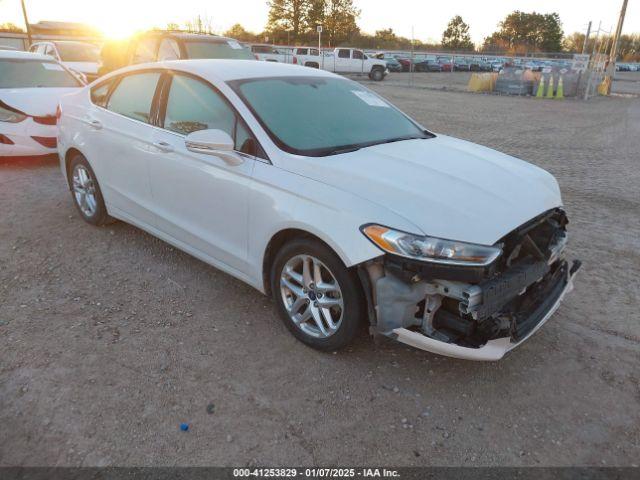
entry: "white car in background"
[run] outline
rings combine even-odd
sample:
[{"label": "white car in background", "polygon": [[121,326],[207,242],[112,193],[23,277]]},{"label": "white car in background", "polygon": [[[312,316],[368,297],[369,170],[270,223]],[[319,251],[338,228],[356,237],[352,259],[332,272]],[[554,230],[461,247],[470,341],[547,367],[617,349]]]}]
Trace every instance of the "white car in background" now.
[{"label": "white car in background", "polygon": [[115,71],[94,84],[62,99],[59,135],[60,166],[80,215],[90,224],[101,225],[113,217],[137,226],[272,296],[287,328],[303,343],[322,350],[334,350],[349,344],[365,321],[374,332],[432,352],[466,359],[496,360],[534,333],[551,316],[569,289],[579,264],[564,260],[567,221],[556,179],[542,169],[494,150],[431,132],[358,83],[327,72],[277,63],[228,60],[182,60],[140,65]]},{"label": "white car in background", "polygon": [[49,56],[55,59],[70,69],[83,75],[86,82],[90,82],[97,78],[100,59],[100,49],[95,45],[89,43],[76,41],[40,41],[32,44],[29,50],[31,52]]},{"label": "white car in background", "polygon": [[31,53],[2,50],[0,56],[0,157],[31,156],[53,154],[57,153],[56,144],[57,131],[56,124],[56,108],[61,97],[84,86],[69,70],[50,57]]}]

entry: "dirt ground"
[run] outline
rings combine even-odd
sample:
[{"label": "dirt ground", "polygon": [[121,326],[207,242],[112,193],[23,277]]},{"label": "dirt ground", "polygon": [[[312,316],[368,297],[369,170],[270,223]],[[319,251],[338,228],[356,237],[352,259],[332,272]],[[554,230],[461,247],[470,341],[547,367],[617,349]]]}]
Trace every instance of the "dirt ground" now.
[{"label": "dirt ground", "polygon": [[[572,294],[539,333],[498,363],[475,363],[440,357],[385,340],[377,345],[363,334],[350,349],[334,354],[317,353],[293,339],[281,323],[271,301],[236,280],[124,223],[94,229],[79,219],[54,161],[0,162],[0,465],[371,465],[630,465],[640,463],[640,194],[640,99],[636,97],[597,99],[589,102],[540,100],[402,87],[393,83],[369,84],[432,130],[484,144],[531,161],[551,171],[560,182],[571,223],[570,255],[584,261]],[[181,422],[189,422],[189,432],[180,431]]]}]

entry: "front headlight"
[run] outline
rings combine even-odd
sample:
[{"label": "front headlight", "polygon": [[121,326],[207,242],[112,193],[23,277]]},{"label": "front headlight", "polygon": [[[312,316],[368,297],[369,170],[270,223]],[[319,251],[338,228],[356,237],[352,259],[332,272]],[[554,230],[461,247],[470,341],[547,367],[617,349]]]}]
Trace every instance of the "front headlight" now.
[{"label": "front headlight", "polygon": [[0,106],[0,121],[5,122],[14,123],[18,123],[26,119],[26,115],[4,108]]},{"label": "front headlight", "polygon": [[366,237],[384,251],[400,256],[430,263],[463,266],[487,266],[497,259],[503,251],[498,247],[481,245],[412,234],[391,229],[380,225],[370,224],[360,228]]}]

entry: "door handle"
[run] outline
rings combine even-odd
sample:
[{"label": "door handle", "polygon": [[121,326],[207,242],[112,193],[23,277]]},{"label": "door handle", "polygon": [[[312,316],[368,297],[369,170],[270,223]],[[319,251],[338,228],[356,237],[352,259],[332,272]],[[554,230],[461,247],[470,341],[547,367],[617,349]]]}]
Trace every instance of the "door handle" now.
[{"label": "door handle", "polygon": [[174,147],[170,144],[166,142],[162,141],[158,141],[160,142],[154,142],[153,145],[155,147],[159,150],[165,153],[169,153],[174,151]]},{"label": "door handle", "polygon": [[101,124],[103,123],[98,120],[89,118],[82,121],[94,129],[98,130],[102,129],[103,125]]}]

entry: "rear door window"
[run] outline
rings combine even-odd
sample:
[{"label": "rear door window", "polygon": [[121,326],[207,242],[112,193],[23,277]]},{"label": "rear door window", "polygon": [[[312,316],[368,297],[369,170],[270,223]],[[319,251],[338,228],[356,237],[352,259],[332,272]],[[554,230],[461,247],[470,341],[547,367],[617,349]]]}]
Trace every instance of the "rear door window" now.
[{"label": "rear door window", "polygon": [[113,81],[108,81],[91,89],[91,101],[96,105],[102,107],[106,107],[108,94]]},{"label": "rear door window", "polygon": [[338,57],[341,58],[349,59],[351,57],[351,53],[349,49],[340,49],[338,52]]},{"label": "rear door window", "polygon": [[107,106],[108,110],[142,122],[149,123],[153,100],[160,73],[154,72],[145,72],[147,73],[134,74],[123,77],[109,98]]}]

